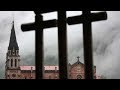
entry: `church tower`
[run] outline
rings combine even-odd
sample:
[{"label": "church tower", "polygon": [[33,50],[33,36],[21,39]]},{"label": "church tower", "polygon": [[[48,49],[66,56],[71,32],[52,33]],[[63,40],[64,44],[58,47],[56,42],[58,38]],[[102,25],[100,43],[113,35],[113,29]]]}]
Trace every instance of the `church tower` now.
[{"label": "church tower", "polygon": [[17,42],[15,31],[14,25],[14,20],[12,24],[13,24],[12,26],[10,40],[7,53],[6,56],[6,62],[5,71],[6,69],[5,74],[5,78],[8,79],[19,79],[20,77],[20,61],[19,48]]}]

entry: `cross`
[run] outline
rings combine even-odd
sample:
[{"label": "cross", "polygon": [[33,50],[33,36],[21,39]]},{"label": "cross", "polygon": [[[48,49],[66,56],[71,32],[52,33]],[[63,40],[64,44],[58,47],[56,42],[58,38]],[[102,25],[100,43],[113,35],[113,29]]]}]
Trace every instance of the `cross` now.
[{"label": "cross", "polygon": [[[56,27],[57,25],[57,24],[56,20],[53,20],[43,21],[43,15],[42,17],[41,13],[45,13],[44,12],[34,11],[35,15],[36,13],[35,19],[35,23],[25,24],[21,26],[21,29],[24,31],[28,31],[35,30],[35,41],[36,39],[35,43],[36,41],[35,48],[36,46],[35,51],[35,59],[36,73],[36,79],[42,79],[43,77],[44,70],[43,61],[43,55],[44,57],[43,49],[44,45],[43,47],[43,29],[52,27]],[[49,12],[50,11],[45,11],[45,12]]]},{"label": "cross", "polygon": [[77,59],[78,57],[78,61],[81,61],[79,60],[80,58],[78,55]]},{"label": "cross", "polygon": [[85,67],[85,79],[93,79],[93,59],[92,44],[92,27],[91,23],[96,21],[105,20],[107,19],[107,13],[105,12],[96,13],[92,13],[89,11],[83,11],[81,16],[69,17],[67,20],[68,24],[70,25],[83,23],[83,32],[84,46],[84,53]]},{"label": "cross", "polygon": [[36,30],[35,33],[36,31],[36,55],[35,53],[36,57],[36,79],[42,79],[43,77],[43,69],[44,71],[43,66],[43,29],[46,28],[54,27],[58,26],[58,38],[59,54],[59,71],[60,79],[66,79],[68,78],[67,59],[67,27],[66,23],[67,25],[66,20],[66,11],[58,11],[58,20],[55,20],[43,21],[43,16],[39,14],[44,13],[50,12],[52,11],[47,11],[47,10],[45,11],[35,11],[36,16],[35,21],[35,23],[26,24],[21,26],[21,27],[23,31],[27,31]]}]

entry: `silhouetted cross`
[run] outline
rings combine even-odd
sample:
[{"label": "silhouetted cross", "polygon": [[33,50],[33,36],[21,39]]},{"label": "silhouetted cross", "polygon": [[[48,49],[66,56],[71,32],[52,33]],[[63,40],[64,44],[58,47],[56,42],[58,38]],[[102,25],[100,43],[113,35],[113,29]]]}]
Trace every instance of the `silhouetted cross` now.
[{"label": "silhouetted cross", "polygon": [[35,23],[27,24],[21,26],[23,27],[21,27],[23,31],[26,31],[35,30],[36,34],[36,59],[35,58],[36,62],[36,79],[42,79],[43,77],[43,53],[44,55],[43,50],[43,29],[45,28],[49,28],[58,26],[58,41],[59,45],[58,43],[59,49],[59,73],[60,79],[67,79],[68,77],[68,73],[67,64],[68,66],[67,59],[67,27],[66,23],[67,25],[66,20],[66,11],[58,11],[58,20],[55,20],[43,21],[43,16],[41,14],[43,13],[52,12],[51,10],[49,11],[45,10],[47,11],[35,11],[36,16],[35,17]]},{"label": "silhouetted cross", "polygon": [[40,14],[49,12],[51,11],[47,11],[47,10],[42,12],[38,11],[35,11],[36,16],[35,17],[35,23],[25,24],[21,26],[21,29],[24,31],[28,31],[35,30],[35,38],[36,36],[35,41],[36,39],[35,43],[36,41],[35,48],[36,46],[35,51],[35,55],[36,55],[35,59],[36,73],[36,79],[42,79],[43,78],[44,68],[43,64],[44,66],[43,59],[44,54],[43,49],[44,49],[43,46],[44,48],[43,43],[43,29],[47,28],[56,27],[57,25],[57,24],[56,20],[53,20],[43,21],[43,16]]},{"label": "silhouetted cross", "polygon": [[83,11],[83,14],[81,16],[69,17],[67,21],[69,25],[78,24],[83,23],[83,31],[84,41],[83,39],[84,43],[84,53],[85,67],[85,79],[93,79],[93,59],[92,44],[92,27],[91,23],[95,21],[106,20],[107,18],[107,13],[105,12],[96,13],[92,13],[89,11]]}]

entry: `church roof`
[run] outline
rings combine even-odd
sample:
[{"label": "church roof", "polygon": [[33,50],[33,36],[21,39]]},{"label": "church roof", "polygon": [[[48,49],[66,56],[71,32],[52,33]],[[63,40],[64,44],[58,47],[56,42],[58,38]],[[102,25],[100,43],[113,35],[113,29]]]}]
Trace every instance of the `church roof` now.
[{"label": "church roof", "polygon": [[35,70],[35,66],[20,66],[20,70],[32,70],[30,69]]},{"label": "church roof", "polygon": [[79,55],[77,58],[78,58],[77,62],[76,62],[71,65],[72,64],[69,65],[71,69],[72,68],[76,66],[79,65],[85,66],[84,65],[82,62],[81,63],[79,59],[80,59]]},{"label": "church roof", "polygon": [[59,70],[59,67],[57,66],[45,66],[45,68],[44,66],[45,70]]},{"label": "church roof", "polygon": [[[32,70],[30,69],[35,70],[35,66],[20,66],[20,70],[26,70],[24,71],[28,70]],[[44,66],[44,69],[47,70],[56,70],[54,69],[59,70],[59,67],[57,66]]]},{"label": "church roof", "polygon": [[13,21],[13,26],[12,26],[10,39],[8,50],[13,50],[14,47],[15,50],[19,50],[19,49],[16,38],[15,30],[14,26],[14,22]]},{"label": "church roof", "polygon": [[83,62],[82,64],[79,60],[73,64],[72,67],[73,67],[77,65],[83,65],[84,66]]}]

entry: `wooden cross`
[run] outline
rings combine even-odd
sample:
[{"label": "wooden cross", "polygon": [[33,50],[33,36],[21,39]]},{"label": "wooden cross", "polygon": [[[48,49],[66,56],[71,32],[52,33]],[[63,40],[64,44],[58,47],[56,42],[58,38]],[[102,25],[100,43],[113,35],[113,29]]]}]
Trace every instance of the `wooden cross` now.
[{"label": "wooden cross", "polygon": [[[44,68],[43,63],[44,65],[43,60],[44,53],[43,50],[44,46],[43,45],[43,29],[52,27],[56,27],[57,25],[57,24],[56,20],[53,20],[43,21],[43,16],[40,14],[43,12],[35,11],[36,16],[35,17],[35,23],[26,24],[21,26],[21,29],[24,31],[28,31],[35,30],[35,37],[36,35],[35,40],[36,40],[35,43],[36,41],[35,48],[36,46],[35,51],[35,56],[36,54],[35,59],[36,73],[36,79],[43,79]],[[50,11],[46,11],[44,12],[48,12]]]},{"label": "wooden cross", "polygon": [[66,11],[58,11],[58,21],[56,20],[43,21],[43,16],[39,14],[43,13],[52,12],[50,11],[35,11],[36,16],[35,21],[35,23],[27,24],[21,26],[23,27],[21,27],[23,31],[37,30],[35,31],[36,33],[36,55],[35,53],[36,57],[36,79],[42,79],[43,77],[43,29],[46,28],[54,27],[58,26],[58,37],[59,53],[59,71],[60,79],[67,79],[68,77],[68,73],[67,64],[68,66],[67,59],[67,27],[66,23],[67,25],[66,20]]},{"label": "wooden cross", "polygon": [[84,53],[85,67],[85,79],[93,79],[93,59],[92,44],[92,27],[91,23],[95,21],[106,20],[107,18],[107,13],[105,12],[96,13],[92,13],[89,11],[83,11],[83,14],[81,16],[69,17],[67,20],[68,24],[70,25],[83,23],[83,29],[84,43]]}]

